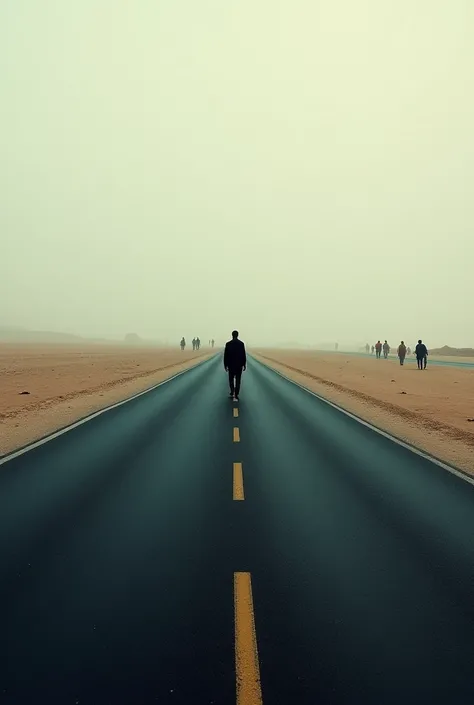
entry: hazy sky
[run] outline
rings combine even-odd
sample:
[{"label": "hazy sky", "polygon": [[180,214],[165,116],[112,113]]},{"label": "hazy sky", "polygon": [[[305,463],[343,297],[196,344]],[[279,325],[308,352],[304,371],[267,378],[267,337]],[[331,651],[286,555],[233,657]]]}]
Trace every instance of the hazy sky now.
[{"label": "hazy sky", "polygon": [[0,7],[0,322],[89,334],[122,335],[131,331],[164,339],[225,337],[237,326],[246,342],[357,340],[425,338],[428,344],[474,345],[474,0],[139,0],[2,0]]}]

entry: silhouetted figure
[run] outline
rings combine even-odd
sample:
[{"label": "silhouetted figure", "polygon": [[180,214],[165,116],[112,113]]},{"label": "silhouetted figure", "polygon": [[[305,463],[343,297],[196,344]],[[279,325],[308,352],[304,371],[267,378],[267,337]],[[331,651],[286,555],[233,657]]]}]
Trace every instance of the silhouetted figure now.
[{"label": "silhouetted figure", "polygon": [[193,338],[192,342],[193,352],[196,348],[196,340],[197,339]]},{"label": "silhouetted figure", "polygon": [[415,349],[415,354],[416,356],[418,369],[423,370],[421,369],[426,369],[427,360],[428,352],[426,347],[423,343],[421,339],[419,339]]},{"label": "silhouetted figure", "polygon": [[336,344],[335,342],[335,351],[338,351],[338,347],[339,347],[337,342]]},{"label": "silhouetted figure", "polygon": [[403,366],[407,352],[407,350],[406,346],[402,340],[397,351],[400,362],[400,365]]},{"label": "silhouetted figure", "polygon": [[180,346],[182,351],[184,351],[186,344],[185,338],[183,337],[180,342]]},{"label": "silhouetted figure", "polygon": [[199,338],[196,338],[196,349],[199,350],[200,348],[201,342]]},{"label": "silhouetted figure", "polygon": [[230,396],[237,400],[239,397],[242,371],[246,370],[246,352],[244,343],[238,339],[238,331],[234,330],[232,333],[232,340],[228,341],[225,346],[224,357],[224,367],[229,376]]},{"label": "silhouetted figure", "polygon": [[383,350],[384,358],[387,359],[390,351],[390,347],[386,339],[383,345]]},{"label": "silhouetted figure", "polygon": [[409,346],[407,349],[407,356],[410,356],[411,354],[411,349]]},{"label": "silhouetted figure", "polygon": [[372,344],[371,350],[371,354],[373,355],[375,350],[375,346],[373,345]]},{"label": "silhouetted figure", "polygon": [[211,347],[214,348],[215,342],[215,341],[213,338],[211,341]]},{"label": "silhouetted figure", "polygon": [[376,357],[376,358],[380,358],[381,356],[382,348],[382,344],[380,340],[379,339],[375,345]]},{"label": "silhouetted figure", "polygon": [[370,350],[370,347],[368,343],[367,343],[365,347],[366,353],[367,354],[369,354]]}]

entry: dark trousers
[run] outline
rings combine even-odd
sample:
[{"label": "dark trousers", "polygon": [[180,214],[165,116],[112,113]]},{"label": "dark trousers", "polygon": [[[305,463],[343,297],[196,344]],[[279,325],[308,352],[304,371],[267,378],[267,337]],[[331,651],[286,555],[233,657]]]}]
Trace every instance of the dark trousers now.
[{"label": "dark trousers", "polygon": [[403,365],[404,363],[405,358],[404,356],[400,356],[400,365]]},{"label": "dark trousers", "polygon": [[417,357],[417,363],[418,369],[423,369],[423,366],[424,358]]},{"label": "dark trousers", "polygon": [[[232,369],[229,368],[228,373],[229,377],[229,381],[230,391],[237,396],[239,395],[240,389],[242,372],[242,368]],[[235,377],[235,383],[233,382]]]}]

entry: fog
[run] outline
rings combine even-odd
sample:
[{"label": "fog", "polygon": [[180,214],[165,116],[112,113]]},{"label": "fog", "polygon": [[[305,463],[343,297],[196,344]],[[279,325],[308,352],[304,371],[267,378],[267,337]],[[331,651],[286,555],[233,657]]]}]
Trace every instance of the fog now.
[{"label": "fog", "polygon": [[470,0],[245,0],[236,2],[217,0],[4,0],[0,5],[0,95],[2,122],[0,137],[0,324],[120,337],[129,332],[176,342],[183,336],[224,341],[235,326],[249,345],[292,341],[310,345],[323,341],[426,340],[428,344],[473,345],[472,308],[474,297],[474,3]]}]

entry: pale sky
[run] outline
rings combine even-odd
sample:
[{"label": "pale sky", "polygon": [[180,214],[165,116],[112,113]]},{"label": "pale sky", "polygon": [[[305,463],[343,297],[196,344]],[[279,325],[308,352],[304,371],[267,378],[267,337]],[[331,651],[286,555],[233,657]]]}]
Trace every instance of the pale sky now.
[{"label": "pale sky", "polygon": [[330,340],[423,339],[429,344],[474,345],[474,0],[162,0],[3,0],[0,4],[0,267],[0,323],[96,335],[123,335],[128,332],[163,339],[193,338],[225,340],[236,326],[248,344],[294,341],[311,344]]}]

